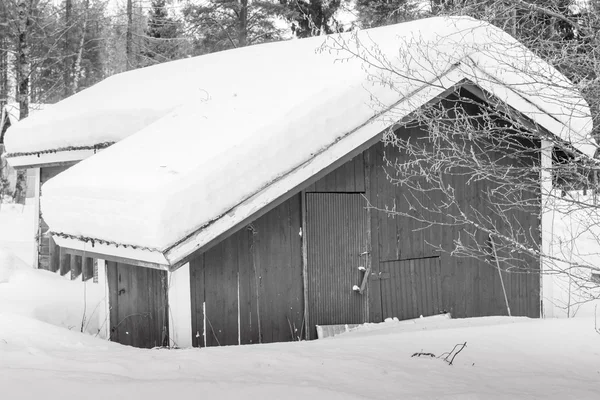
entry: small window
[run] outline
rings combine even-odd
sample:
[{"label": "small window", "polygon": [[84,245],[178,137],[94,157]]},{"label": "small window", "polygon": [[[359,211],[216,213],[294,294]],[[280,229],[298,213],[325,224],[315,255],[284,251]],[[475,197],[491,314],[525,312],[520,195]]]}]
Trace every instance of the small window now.
[{"label": "small window", "polygon": [[596,284],[600,284],[600,271],[593,271],[591,274],[590,282],[591,280],[591,282]]}]

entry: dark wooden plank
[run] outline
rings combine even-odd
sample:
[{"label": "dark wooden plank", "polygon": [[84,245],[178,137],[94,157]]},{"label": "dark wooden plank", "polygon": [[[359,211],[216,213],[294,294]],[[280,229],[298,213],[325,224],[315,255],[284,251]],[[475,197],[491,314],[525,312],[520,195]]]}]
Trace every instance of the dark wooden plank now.
[{"label": "dark wooden plank", "polygon": [[111,340],[116,341],[122,344],[136,347],[149,348],[168,345],[167,275],[165,271],[139,267],[125,264],[115,263],[108,261],[107,266],[110,302]]},{"label": "dark wooden plank", "polygon": [[88,281],[88,280],[93,278],[94,276],[94,265],[95,261],[93,258],[87,257],[83,257],[82,260],[82,277],[83,281]]},{"label": "dark wooden plank", "polygon": [[59,274],[63,276],[70,272],[71,264],[71,255],[65,252],[63,248],[59,248],[60,255],[59,264]]},{"label": "dark wooden plank", "polygon": [[309,318],[309,310],[308,287],[308,255],[307,250],[306,235],[305,235],[307,223],[306,212],[306,192],[302,191],[300,196],[301,216],[302,238],[302,265],[303,287],[303,300],[304,312],[303,321],[304,337],[307,341],[311,339],[311,330],[307,329]]},{"label": "dark wooden plank", "polygon": [[438,314],[444,310],[440,302],[441,296],[441,275],[439,270],[440,262],[440,257],[430,257],[428,258],[402,260],[382,263],[381,268],[386,274],[386,279],[381,279],[383,309],[385,318],[396,317],[400,319],[409,319]]},{"label": "dark wooden plank", "polygon": [[117,328],[119,324],[118,291],[118,282],[119,280],[117,266],[117,262],[106,261],[106,268],[108,291],[110,312],[109,310],[110,336],[111,341],[119,342],[119,332]]},{"label": "dark wooden plank", "polygon": [[262,339],[264,343],[295,340],[299,339],[303,332],[304,309],[302,267],[302,239],[300,235],[301,221],[300,196],[295,196],[253,223],[256,231],[256,255],[260,268],[260,306]]},{"label": "dark wooden plank", "polygon": [[54,272],[58,271],[60,264],[60,250],[59,246],[56,245],[53,239],[54,238],[50,238],[49,245],[49,251],[50,263],[49,270],[53,272]]},{"label": "dark wooden plank", "polygon": [[314,183],[306,188],[305,191],[310,193],[317,192],[326,193],[330,192],[351,193],[365,193],[365,169],[364,165],[363,154],[359,154]]},{"label": "dark wooden plank", "polygon": [[239,302],[240,322],[239,327],[241,344],[255,344],[260,342],[259,333],[258,305],[254,262],[251,250],[253,243],[254,230],[246,228],[240,231],[238,235],[237,250],[239,256],[238,261],[239,285]]},{"label": "dark wooden plank", "polygon": [[73,255],[72,257],[71,255],[70,265],[71,279],[74,280],[80,276],[82,272],[82,257]]},{"label": "dark wooden plank", "polygon": [[[378,169],[382,166],[378,163],[377,150],[378,146],[374,146],[365,152],[363,157],[364,163],[365,177],[364,181],[367,200],[369,205],[377,205],[379,193],[378,190]],[[380,269],[379,246],[379,219],[377,211],[369,208],[367,213],[370,235],[368,244],[369,260],[371,266],[372,276],[378,277],[383,270]],[[383,322],[383,308],[381,292],[381,281],[378,279],[370,279],[368,293],[368,318],[369,322]]]},{"label": "dark wooden plank", "polygon": [[190,287],[191,303],[192,325],[193,347],[205,347],[204,338],[204,323],[205,323],[203,307],[205,298],[204,289],[204,255],[200,255],[190,261]]},{"label": "dark wooden plank", "polygon": [[238,266],[236,246],[238,232],[210,250],[206,253],[204,262],[205,268],[204,280],[206,332],[207,346],[231,345],[238,344],[238,297],[237,293],[238,287]]}]

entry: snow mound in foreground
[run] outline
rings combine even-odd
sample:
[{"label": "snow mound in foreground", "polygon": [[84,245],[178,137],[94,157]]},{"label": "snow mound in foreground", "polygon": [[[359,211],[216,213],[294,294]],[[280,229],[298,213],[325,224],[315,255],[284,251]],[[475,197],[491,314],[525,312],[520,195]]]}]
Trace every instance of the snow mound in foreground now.
[{"label": "snow mound in foreground", "polygon": [[11,276],[13,276],[18,269],[32,268],[14,254],[11,252],[0,248],[0,284],[9,282]]},{"label": "snow mound in foreground", "polygon": [[100,324],[97,317],[98,306],[103,300],[104,294],[99,285],[79,280],[72,281],[67,277],[62,277],[49,271],[33,269],[13,254],[0,248],[0,313],[15,314],[30,318],[63,328],[95,334],[98,332]]},{"label": "snow mound in foreground", "polygon": [[[200,392],[205,398],[237,399],[256,398],[281,399],[505,399],[598,399],[600,336],[595,332],[593,319],[536,320],[502,317],[437,320],[437,326],[424,330],[409,330],[394,320],[384,324],[390,329],[341,335],[339,339],[274,344],[218,347],[170,351],[137,349],[101,341],[24,318],[8,318],[0,312],[0,383],[2,398],[62,400],[75,399],[102,400],[113,398],[149,400],[171,398],[175,392],[181,398],[197,398]],[[411,356],[416,353],[430,353],[440,357],[464,342],[467,346],[454,358],[452,367],[441,358]]]}]

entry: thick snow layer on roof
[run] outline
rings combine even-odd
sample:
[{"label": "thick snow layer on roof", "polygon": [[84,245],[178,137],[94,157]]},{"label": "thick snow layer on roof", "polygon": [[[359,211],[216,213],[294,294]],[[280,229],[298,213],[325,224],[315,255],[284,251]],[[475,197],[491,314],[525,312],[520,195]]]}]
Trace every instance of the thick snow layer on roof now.
[{"label": "thick snow layer on roof", "polygon": [[[18,103],[10,103],[5,105],[3,112],[3,118],[8,119],[12,125],[16,124],[20,118],[20,107]],[[29,116],[33,115],[51,106],[52,105],[37,103],[29,103]]]},{"label": "thick snow layer on roof", "polygon": [[[573,143],[589,155],[594,149],[587,136],[592,127],[588,107],[567,80],[505,33],[489,25],[470,18],[433,18],[360,32],[255,46],[169,63],[116,76],[57,105],[55,114],[43,114],[20,128],[32,138],[44,130],[48,141],[37,148],[53,146],[53,133],[67,137],[71,144],[112,139],[137,131],[133,135],[49,181],[43,188],[42,211],[52,231],[164,251],[185,238],[178,251],[167,255],[167,263],[173,263],[219,235],[381,132],[386,127],[465,78],[521,111],[553,133]],[[34,145],[18,138],[14,130],[9,151],[31,149]]]}]

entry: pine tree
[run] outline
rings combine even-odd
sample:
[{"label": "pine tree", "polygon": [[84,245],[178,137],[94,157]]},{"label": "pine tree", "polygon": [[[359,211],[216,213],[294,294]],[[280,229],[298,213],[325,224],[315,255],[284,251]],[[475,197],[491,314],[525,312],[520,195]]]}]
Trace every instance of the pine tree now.
[{"label": "pine tree", "polygon": [[283,32],[276,24],[276,19],[283,16],[287,9],[284,5],[271,1],[227,0],[209,0],[200,4],[188,4],[183,10],[184,19],[186,26],[190,32],[194,43],[194,54],[202,54],[266,42],[281,40]]},{"label": "pine tree", "polygon": [[143,60],[141,65],[150,65],[180,58],[181,52],[180,24],[173,18],[168,13],[165,0],[153,0],[151,4],[145,35],[144,47],[142,51]]},{"label": "pine tree", "polygon": [[332,33],[341,31],[342,29],[335,16],[341,5],[341,0],[332,0],[328,1],[318,0],[280,0],[287,8],[286,19],[292,23],[291,27],[293,32],[297,37],[302,38]]},{"label": "pine tree", "polygon": [[408,21],[417,18],[417,3],[412,0],[357,0],[356,5],[356,9],[358,13],[358,20],[361,27],[368,28],[381,26]]}]

